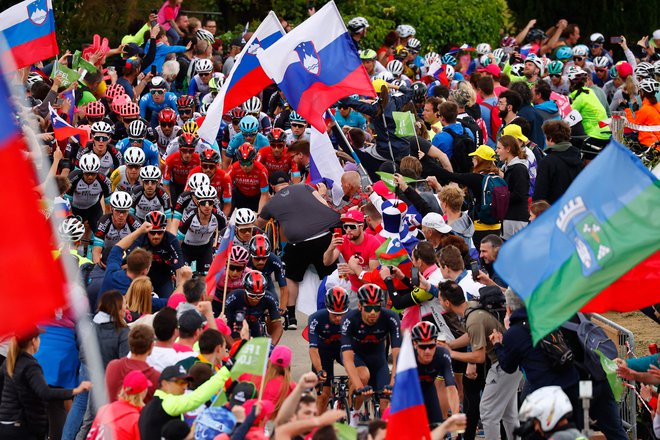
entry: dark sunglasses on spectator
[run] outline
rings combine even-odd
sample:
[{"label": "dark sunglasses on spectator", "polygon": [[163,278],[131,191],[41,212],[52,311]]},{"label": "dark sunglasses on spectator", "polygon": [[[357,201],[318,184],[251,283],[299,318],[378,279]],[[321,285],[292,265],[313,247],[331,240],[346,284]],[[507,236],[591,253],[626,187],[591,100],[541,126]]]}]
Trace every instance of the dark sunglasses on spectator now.
[{"label": "dark sunglasses on spectator", "polygon": [[96,135],[92,138],[100,142],[106,142],[110,140],[110,138],[109,136],[101,135]]},{"label": "dark sunglasses on spectator", "polygon": [[153,95],[163,95],[165,92],[165,90],[160,89],[156,89],[154,90],[150,90],[150,93]]},{"label": "dark sunglasses on spectator", "polygon": [[157,231],[151,230],[153,231],[149,231],[149,235],[162,235],[166,232],[162,230]]},{"label": "dark sunglasses on spectator", "polygon": [[305,124],[291,123],[291,127],[300,128],[305,128],[306,126]]},{"label": "dark sunglasses on spectator", "polygon": [[379,305],[366,305],[368,306],[363,306],[363,310],[368,313],[373,312],[380,312],[381,310],[381,306]]},{"label": "dark sunglasses on spectator", "polygon": [[199,206],[212,206],[214,205],[213,201],[209,200],[203,200],[199,202]]},{"label": "dark sunglasses on spectator", "polygon": [[232,265],[230,264],[228,268],[229,271],[238,272],[242,271],[244,270],[244,266]]},{"label": "dark sunglasses on spectator", "polygon": [[345,224],[342,226],[344,230],[356,230],[358,229],[358,225],[356,224]]},{"label": "dark sunglasses on spectator", "polygon": [[216,165],[214,164],[202,164],[201,167],[202,169],[211,170],[216,168]]},{"label": "dark sunglasses on spectator", "polygon": [[167,123],[161,122],[159,125],[162,127],[172,127],[176,124],[172,123]]},{"label": "dark sunglasses on spectator", "polygon": [[436,344],[418,344],[417,347],[423,351],[430,350],[431,350],[436,347]]},{"label": "dark sunglasses on spectator", "polygon": [[579,56],[577,57],[573,57],[574,61],[583,61],[584,59],[584,57],[579,57]]}]

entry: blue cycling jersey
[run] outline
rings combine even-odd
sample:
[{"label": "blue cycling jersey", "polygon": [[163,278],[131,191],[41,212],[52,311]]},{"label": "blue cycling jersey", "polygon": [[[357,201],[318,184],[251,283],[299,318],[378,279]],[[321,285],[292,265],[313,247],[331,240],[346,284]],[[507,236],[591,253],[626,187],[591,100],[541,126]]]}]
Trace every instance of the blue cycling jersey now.
[{"label": "blue cycling jersey", "polygon": [[330,350],[339,352],[341,345],[341,324],[333,324],[329,318],[329,313],[327,309],[321,309],[309,316],[309,346],[313,348],[317,348],[321,350]]},{"label": "blue cycling jersey", "polygon": [[402,339],[401,334],[399,317],[396,313],[388,309],[382,309],[376,322],[374,325],[368,325],[363,322],[360,310],[355,309],[348,312],[345,317],[342,324],[341,351],[352,350],[357,353],[371,353],[380,351],[385,349],[385,340],[390,336],[392,348],[400,348]]},{"label": "blue cycling jersey", "polygon": [[271,274],[275,273],[275,278],[280,288],[287,286],[284,263],[282,261],[278,256],[273,253],[270,253],[267,261],[264,267],[260,269],[255,268],[252,259],[248,262],[248,267],[258,270],[266,277],[267,282],[266,289],[272,292],[275,292],[274,284],[272,280]]},{"label": "blue cycling jersey", "polygon": [[159,112],[165,108],[172,108],[178,115],[177,98],[175,94],[171,92],[166,92],[164,101],[159,104],[154,101],[150,92],[142,96],[139,103],[141,117],[148,121],[152,121],[153,126],[153,121]]},{"label": "blue cycling jersey", "polygon": [[365,131],[367,123],[366,119],[363,115],[358,112],[351,110],[348,117],[344,118],[339,111],[336,112],[335,117],[337,123],[341,128],[347,125],[350,127],[359,128]]},{"label": "blue cycling jersey", "polygon": [[[157,145],[145,139],[142,141],[142,145],[140,146],[145,153],[146,159],[145,165],[150,165],[159,166],[159,153]],[[123,155],[126,149],[132,146],[130,142],[129,138],[124,138],[117,142],[116,147],[119,152]]]},{"label": "blue cycling jersey", "polygon": [[[229,143],[227,148],[226,153],[228,157],[233,158],[239,146],[246,142],[243,134],[239,132]],[[255,140],[252,145],[254,146],[257,151],[264,147],[270,145],[267,137],[260,133],[257,133]]]}]

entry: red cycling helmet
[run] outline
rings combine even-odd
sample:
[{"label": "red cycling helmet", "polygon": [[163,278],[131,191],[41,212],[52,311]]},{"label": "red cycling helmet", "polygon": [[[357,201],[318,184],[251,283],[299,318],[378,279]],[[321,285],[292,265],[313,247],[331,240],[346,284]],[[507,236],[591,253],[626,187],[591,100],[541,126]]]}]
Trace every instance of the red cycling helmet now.
[{"label": "red cycling helmet", "polygon": [[145,217],[145,222],[151,223],[153,226],[152,231],[164,231],[166,227],[167,218],[166,218],[165,214],[159,211],[152,211],[147,213]]},{"label": "red cycling helmet", "polygon": [[211,148],[206,148],[202,153],[200,156],[200,159],[202,163],[211,163],[218,164],[220,160],[220,156],[218,152]]},{"label": "red cycling helmet", "polygon": [[344,288],[337,286],[330,289],[328,289],[325,295],[325,303],[327,310],[331,313],[338,314],[342,314],[346,313],[349,309],[349,301],[348,294]]},{"label": "red cycling helmet", "polygon": [[421,321],[412,328],[411,334],[413,342],[424,343],[428,343],[432,342],[435,343],[439,332],[435,324],[428,321]]},{"label": "red cycling helmet", "polygon": [[233,121],[234,120],[239,120],[243,118],[246,114],[246,112],[240,107],[236,107],[229,111],[229,114]]},{"label": "red cycling helmet", "polygon": [[381,305],[383,298],[383,293],[382,289],[378,286],[374,284],[365,284],[359,288],[357,294],[359,303],[363,305]]},{"label": "red cycling helmet", "polygon": [[93,101],[88,103],[85,107],[85,117],[90,118],[103,118],[105,115],[105,106],[99,101]]},{"label": "red cycling helmet", "polygon": [[180,108],[189,108],[193,107],[194,103],[194,98],[190,95],[181,95],[177,100],[177,107]]},{"label": "red cycling helmet", "polygon": [[279,128],[273,128],[269,134],[268,139],[271,145],[277,143],[285,143],[287,139],[287,135],[285,131],[283,129]]},{"label": "red cycling helmet", "polygon": [[266,281],[264,275],[259,271],[253,270],[246,273],[243,280],[243,288],[247,291],[248,295],[252,295],[263,296],[265,293]]},{"label": "red cycling helmet", "polygon": [[109,100],[113,100],[116,96],[118,96],[126,94],[124,87],[117,83],[109,85],[106,90],[105,95]]},{"label": "red cycling helmet", "polygon": [[123,117],[130,117],[139,116],[140,114],[140,109],[138,104],[134,102],[128,102],[119,107],[119,115]]},{"label": "red cycling helmet", "polygon": [[190,133],[183,133],[179,136],[178,140],[179,146],[181,148],[195,148],[199,142],[199,138]]},{"label": "red cycling helmet", "polygon": [[249,252],[252,257],[268,257],[271,252],[271,248],[270,243],[267,237],[263,235],[256,235],[252,237],[249,243]]},{"label": "red cycling helmet", "polygon": [[247,142],[238,147],[236,154],[237,160],[246,162],[249,161],[254,161],[257,155],[255,148],[251,144]]},{"label": "red cycling helmet", "polygon": [[176,113],[173,109],[169,108],[165,108],[159,112],[158,117],[159,123],[176,123],[177,118],[177,114]]}]

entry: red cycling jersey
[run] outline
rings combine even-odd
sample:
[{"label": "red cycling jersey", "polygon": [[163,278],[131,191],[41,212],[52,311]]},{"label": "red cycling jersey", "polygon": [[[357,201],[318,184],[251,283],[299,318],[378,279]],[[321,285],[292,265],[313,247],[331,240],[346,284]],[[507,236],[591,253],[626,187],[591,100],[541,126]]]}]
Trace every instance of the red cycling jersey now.
[{"label": "red cycling jersey", "polygon": [[163,183],[170,183],[172,182],[178,186],[182,187],[186,185],[187,179],[192,169],[200,165],[200,157],[198,153],[193,153],[189,162],[184,164],[181,159],[180,151],[170,154],[167,158],[165,164],[165,169],[163,175]]},{"label": "red cycling jersey", "polygon": [[[215,188],[217,192],[219,197],[221,196],[224,203],[230,203],[232,199],[232,184],[229,175],[222,170],[219,165],[218,165],[212,178],[211,179],[211,185]],[[202,173],[202,169],[201,166],[197,166],[191,170],[188,176],[189,177],[196,173]]]},{"label": "red cycling jersey", "polygon": [[244,196],[249,197],[254,197],[259,195],[263,192],[267,192],[269,187],[268,178],[268,171],[262,163],[258,162],[254,162],[252,170],[248,173],[245,173],[240,166],[239,162],[235,162],[230,166],[228,174],[236,190]]},{"label": "red cycling jersey", "polygon": [[295,177],[299,176],[297,164],[292,161],[292,156],[288,153],[288,149],[285,147],[279,159],[275,159],[271,146],[265,146],[260,149],[256,160],[264,165],[270,174],[276,171],[280,171],[290,173]]}]

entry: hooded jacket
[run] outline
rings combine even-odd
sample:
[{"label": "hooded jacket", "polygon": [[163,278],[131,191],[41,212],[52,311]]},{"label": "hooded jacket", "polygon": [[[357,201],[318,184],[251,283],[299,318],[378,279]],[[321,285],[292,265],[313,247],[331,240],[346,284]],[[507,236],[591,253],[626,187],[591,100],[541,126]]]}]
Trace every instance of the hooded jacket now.
[{"label": "hooded jacket", "polygon": [[548,120],[557,120],[561,119],[561,118],[557,104],[553,100],[549,100],[543,102],[539,104],[534,105],[534,108],[537,112],[542,118],[544,122]]},{"label": "hooded jacket", "polygon": [[[99,409],[90,431],[91,438],[97,438],[94,436],[102,433],[115,440],[132,440],[140,438],[138,423],[139,416],[142,408],[137,407],[126,401],[122,400],[118,400],[114,402],[103,406]],[[109,435],[107,431],[111,431],[113,435]]]},{"label": "hooded jacket", "polygon": [[510,194],[509,205],[507,212],[504,218],[505,220],[520,221],[529,221],[528,201],[528,197],[530,182],[529,172],[525,161],[517,157],[513,157],[506,165],[504,173],[504,178],[507,183]]},{"label": "hooded jacket", "polygon": [[454,233],[462,237],[466,242],[469,248],[473,247],[472,240],[473,235],[475,230],[473,222],[465,210],[458,219],[452,223],[448,223],[451,227]]},{"label": "hooded jacket", "polygon": [[566,190],[577,176],[583,167],[580,151],[568,142],[561,142],[545,148],[547,155],[540,160],[537,170],[537,175],[533,197],[533,201],[540,200],[545,200],[551,204],[561,197]]},{"label": "hooded jacket", "polygon": [[116,329],[114,322],[112,322],[110,315],[104,312],[99,312],[93,317],[93,322],[96,330],[100,348],[104,369],[111,360],[127,356],[129,351],[128,342],[128,338],[129,328],[127,327]]}]

